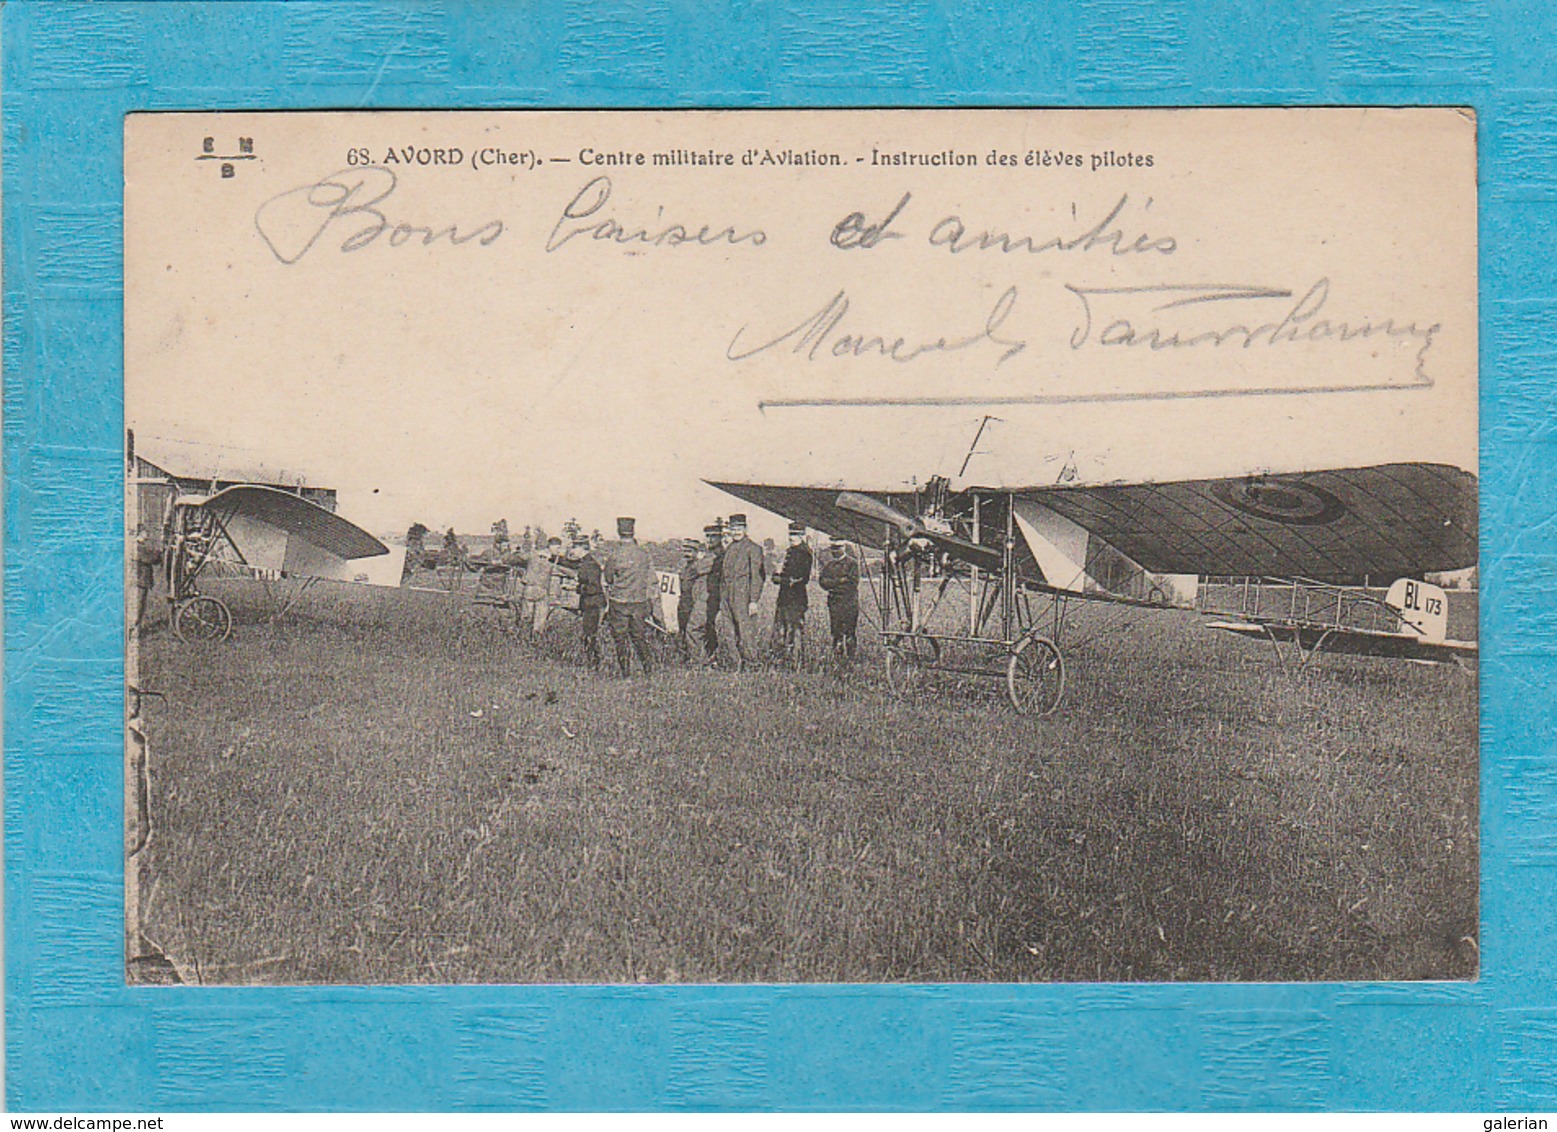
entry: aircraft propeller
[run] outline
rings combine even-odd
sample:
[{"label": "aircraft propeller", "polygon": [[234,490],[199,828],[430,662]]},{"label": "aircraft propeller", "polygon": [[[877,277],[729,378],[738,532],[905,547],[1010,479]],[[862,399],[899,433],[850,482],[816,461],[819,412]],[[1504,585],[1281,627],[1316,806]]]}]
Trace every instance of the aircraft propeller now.
[{"label": "aircraft propeller", "polygon": [[955,559],[968,562],[983,569],[999,569],[1002,565],[1002,556],[999,550],[927,528],[922,522],[871,496],[853,492],[842,492],[834,504],[841,510],[892,526],[906,539],[922,539],[934,545]]}]

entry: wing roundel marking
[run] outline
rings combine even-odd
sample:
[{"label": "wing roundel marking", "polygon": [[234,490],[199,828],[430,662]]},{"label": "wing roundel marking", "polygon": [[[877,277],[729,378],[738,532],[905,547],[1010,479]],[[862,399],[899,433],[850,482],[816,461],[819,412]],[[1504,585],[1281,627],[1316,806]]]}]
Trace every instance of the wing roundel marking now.
[{"label": "wing roundel marking", "polygon": [[1222,503],[1244,514],[1263,520],[1291,526],[1314,526],[1332,523],[1348,512],[1345,503],[1328,491],[1300,480],[1284,479],[1274,482],[1263,477],[1252,477],[1242,481],[1221,481],[1212,485],[1212,492]]}]

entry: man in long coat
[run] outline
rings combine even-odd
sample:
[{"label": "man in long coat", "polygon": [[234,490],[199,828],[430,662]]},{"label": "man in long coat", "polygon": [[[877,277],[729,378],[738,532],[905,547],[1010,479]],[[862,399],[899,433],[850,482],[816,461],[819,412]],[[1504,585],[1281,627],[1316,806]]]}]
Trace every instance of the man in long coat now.
[{"label": "man in long coat", "polygon": [[732,513],[728,522],[730,541],[725,550],[721,570],[721,611],[733,630],[735,647],[741,666],[756,666],[759,656],[754,619],[767,577],[766,561],[761,548],[748,537],[746,515]]},{"label": "man in long coat", "polygon": [[809,603],[807,589],[813,569],[813,556],[805,540],[806,529],[803,523],[791,522],[789,526],[789,546],[780,569],[772,578],[779,587],[773,629],[772,649],[776,657],[788,660],[802,637]]}]

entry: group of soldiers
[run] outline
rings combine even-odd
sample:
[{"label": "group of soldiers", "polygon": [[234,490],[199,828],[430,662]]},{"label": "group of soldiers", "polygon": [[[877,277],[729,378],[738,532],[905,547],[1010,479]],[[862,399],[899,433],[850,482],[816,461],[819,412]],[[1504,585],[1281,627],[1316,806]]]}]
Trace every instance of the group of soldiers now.
[{"label": "group of soldiers", "polygon": [[[643,673],[652,672],[653,661],[648,644],[649,623],[661,591],[650,553],[636,541],[634,518],[617,519],[617,542],[595,547],[583,537],[575,538],[563,559],[561,539],[551,538],[546,555],[536,554],[526,569],[520,619],[538,635],[544,628],[550,611],[553,564],[560,560],[574,578],[586,660],[593,669],[602,665],[599,633],[602,620],[611,632],[620,674],[629,675],[634,654]],[[679,575],[678,626],[681,654],[688,663],[712,666],[720,662],[721,622],[728,627],[730,650],[738,667],[758,667],[762,662],[755,619],[769,577],[765,551],[749,537],[746,515],[735,514],[705,527],[703,540],[686,540]],[[785,560],[771,579],[779,588],[770,648],[789,656],[802,636],[814,563],[803,524],[791,523]],[[833,646],[841,659],[852,660],[857,652],[859,564],[845,544],[833,543],[816,578],[827,597]]]}]

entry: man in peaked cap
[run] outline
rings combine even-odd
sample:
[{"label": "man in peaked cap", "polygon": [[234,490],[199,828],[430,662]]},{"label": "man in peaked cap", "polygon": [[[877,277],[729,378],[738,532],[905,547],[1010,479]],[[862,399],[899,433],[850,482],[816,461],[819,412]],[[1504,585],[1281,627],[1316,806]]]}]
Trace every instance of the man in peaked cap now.
[{"label": "man in peaked cap", "polygon": [[657,578],[649,554],[635,539],[635,519],[623,516],[617,520],[618,541],[608,548],[603,566],[603,579],[608,601],[607,623],[611,631],[622,677],[630,676],[632,652],[636,652],[644,674],[649,675],[653,669],[645,634],[651,601],[658,590]]},{"label": "man in peaked cap", "polygon": [[789,525],[789,545],[781,568],[772,578],[779,588],[774,621],[772,647],[776,656],[786,660],[792,659],[803,638],[804,625],[809,603],[807,591],[813,568],[813,556],[805,540],[805,524],[792,521]]},{"label": "man in peaked cap", "polygon": [[690,664],[706,662],[705,643],[707,615],[707,575],[709,568],[709,552],[703,540],[688,538],[682,542],[683,560],[679,570],[679,591],[677,607],[678,634],[678,647],[684,661]]},{"label": "man in peaked cap", "polygon": [[717,660],[719,640],[717,624],[721,603],[722,579],[722,564],[725,547],[725,533],[723,521],[717,519],[712,523],[704,527],[706,576],[704,582],[706,589],[706,619],[703,629],[703,644],[707,663],[712,664]]},{"label": "man in peaked cap", "polygon": [[756,635],[754,620],[767,575],[766,562],[761,548],[748,537],[746,515],[732,513],[728,522],[730,540],[725,550],[721,567],[721,611],[732,627],[738,659],[741,666],[756,666],[758,659]]},{"label": "man in peaked cap", "polygon": [[[681,539],[682,559],[678,572],[678,591],[677,610],[678,648],[684,660],[691,661],[694,655],[689,628],[696,601],[694,590],[695,570],[698,559],[702,551],[702,544],[699,539]],[[700,644],[697,651],[701,651]]]},{"label": "man in peaked cap", "polygon": [[575,537],[569,555],[570,564],[575,572],[582,636],[587,662],[592,670],[598,670],[601,664],[601,654],[598,638],[599,628],[606,606],[606,601],[601,564],[594,555],[588,537],[580,535]]},{"label": "man in peaked cap", "polygon": [[835,656],[846,662],[852,662],[857,654],[858,594],[860,575],[859,565],[843,541],[835,541],[831,546],[827,560],[821,568],[818,578],[819,585],[826,591],[831,633]]}]

